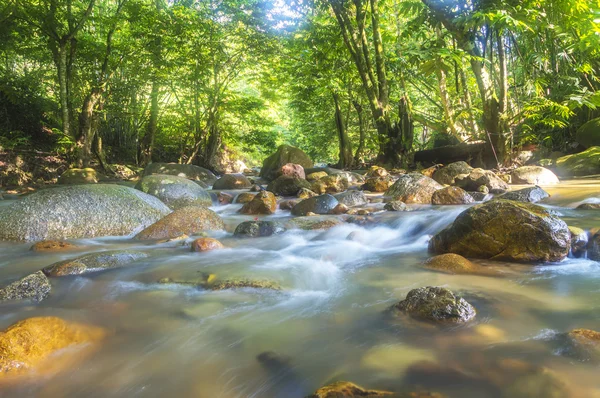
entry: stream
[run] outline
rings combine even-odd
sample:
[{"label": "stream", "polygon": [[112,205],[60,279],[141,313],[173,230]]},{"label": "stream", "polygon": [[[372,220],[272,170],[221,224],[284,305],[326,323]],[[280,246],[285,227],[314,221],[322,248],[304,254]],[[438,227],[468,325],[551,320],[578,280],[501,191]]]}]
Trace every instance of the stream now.
[{"label": "stream", "polygon": [[[414,206],[414,212],[376,212],[374,225],[343,224],[327,230],[311,231],[294,230],[272,237],[252,239],[233,238],[232,232],[239,223],[256,217],[238,215],[239,204],[212,207],[225,220],[227,232],[213,234],[227,249],[195,254],[177,241],[155,244],[116,237],[74,240],[83,247],[71,252],[37,253],[30,251],[31,244],[0,243],[0,284],[58,261],[93,252],[120,249],[133,249],[149,253],[149,257],[128,267],[83,276],[52,279],[52,294],[40,304],[8,304],[0,306],[0,329],[4,329],[19,320],[36,316],[53,316],[101,326],[111,331],[99,350],[67,371],[39,375],[34,382],[0,387],[0,396],[152,397],[261,398],[302,398],[332,381],[347,380],[371,389],[398,391],[428,390],[460,398],[517,396],[502,381],[498,364],[516,360],[547,368],[589,398],[590,391],[600,393],[599,362],[574,355],[560,336],[576,327],[600,330],[600,262],[569,258],[560,263],[537,266],[475,260],[501,273],[500,277],[442,274],[419,267],[426,258],[428,237],[449,225],[466,206]],[[460,326],[438,327],[386,316],[386,309],[404,298],[409,290],[424,286],[443,286],[462,294],[477,310],[476,320]],[[588,229],[600,226],[600,210],[573,210],[580,202],[600,202],[600,180],[582,179],[544,187],[551,195],[543,204],[557,212],[570,225]],[[223,279],[246,278],[275,281],[283,290],[244,289],[211,291],[184,285],[156,283],[159,279],[196,280],[209,273]],[[280,211],[260,219],[289,219],[289,211]],[[13,201],[3,200],[0,207]]]}]

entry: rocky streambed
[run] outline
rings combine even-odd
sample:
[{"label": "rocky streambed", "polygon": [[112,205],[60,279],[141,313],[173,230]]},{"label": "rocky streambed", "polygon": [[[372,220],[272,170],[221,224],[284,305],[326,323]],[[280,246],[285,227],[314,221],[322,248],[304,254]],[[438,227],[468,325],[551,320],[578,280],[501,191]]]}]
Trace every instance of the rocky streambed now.
[{"label": "rocky streambed", "polygon": [[510,185],[500,176],[459,164],[415,174],[373,168],[365,174],[314,168],[288,150],[272,157],[262,177],[234,175],[215,180],[211,172],[171,165],[154,165],[136,187],[107,184],[70,185],[0,202],[0,396],[66,396],[313,397],[362,396],[377,397],[600,397],[597,369],[600,364],[600,308],[598,237],[594,228],[600,227],[600,181],[592,179],[535,181],[541,186]]}]

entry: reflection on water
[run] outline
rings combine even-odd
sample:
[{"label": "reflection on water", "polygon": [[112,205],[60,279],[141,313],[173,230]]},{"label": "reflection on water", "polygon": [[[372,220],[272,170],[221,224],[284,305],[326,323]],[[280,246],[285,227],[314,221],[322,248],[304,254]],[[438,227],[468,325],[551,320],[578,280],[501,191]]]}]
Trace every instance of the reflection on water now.
[{"label": "reflection on water", "polygon": [[[153,246],[119,237],[77,241],[83,248],[75,252],[42,255],[30,252],[27,244],[0,244],[0,275],[2,283],[54,262],[89,252],[127,248],[146,251],[151,257],[130,267],[87,276],[54,279],[52,295],[39,305],[5,305],[0,308],[0,328],[30,316],[53,315],[103,326],[112,332],[100,351],[68,371],[49,377],[41,375],[28,384],[0,386],[1,396],[89,396],[274,397],[301,397],[334,380],[348,380],[372,388],[400,391],[434,390],[452,397],[598,396],[598,357],[583,357],[572,350],[562,334],[574,328],[600,329],[600,264],[586,259],[568,259],[558,265],[532,266],[480,261],[500,272],[501,277],[438,274],[418,267],[426,257],[427,238],[449,224],[465,207],[425,207],[413,212],[387,212],[375,216],[376,224],[365,226],[344,224],[326,231],[291,231],[272,238],[235,240],[230,233],[238,223],[249,218],[235,214],[239,204],[216,208],[226,220],[229,232],[218,236],[228,249],[205,253],[191,253],[177,241]],[[475,321],[462,327],[440,328],[405,319],[390,319],[383,310],[403,298],[410,289],[429,285],[445,286],[464,295],[479,310]],[[600,197],[598,181],[577,180],[546,188],[553,195],[546,204],[562,214],[569,224],[586,228],[600,226],[600,213],[570,209],[585,199]],[[209,272],[221,279],[247,278],[274,281],[283,287],[282,291],[243,289],[210,292],[194,286],[156,283],[163,277],[196,282]],[[561,395],[563,381],[569,384],[569,395]],[[279,212],[270,218],[286,219],[290,213]]]}]

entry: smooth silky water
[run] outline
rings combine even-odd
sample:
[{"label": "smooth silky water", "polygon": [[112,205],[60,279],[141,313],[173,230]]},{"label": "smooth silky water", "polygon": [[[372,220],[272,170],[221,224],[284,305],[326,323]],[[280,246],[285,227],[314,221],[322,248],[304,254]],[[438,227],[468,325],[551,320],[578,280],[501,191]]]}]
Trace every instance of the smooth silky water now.
[{"label": "smooth silky water", "polygon": [[[40,254],[29,251],[31,244],[0,243],[0,284],[61,260],[92,252],[125,248],[145,251],[151,256],[133,266],[80,277],[53,278],[51,296],[40,304],[0,305],[0,329],[32,316],[55,316],[102,326],[111,331],[100,350],[66,371],[49,374],[42,372],[30,382],[0,387],[1,396],[163,397],[302,397],[335,380],[348,380],[369,388],[399,391],[430,390],[452,397],[507,397],[501,385],[486,382],[484,375],[494,371],[494,361],[519,360],[550,369],[588,397],[600,388],[597,362],[575,358],[557,336],[574,328],[600,329],[600,262],[570,258],[558,264],[535,266],[479,261],[501,273],[500,277],[446,275],[421,269],[419,264],[427,258],[427,238],[452,222],[465,206],[423,206],[412,212],[385,212],[374,216],[378,224],[366,226],[344,224],[326,231],[289,231],[283,235],[256,239],[235,239],[231,233],[238,223],[252,218],[236,214],[239,204],[213,208],[224,218],[229,232],[216,235],[228,249],[197,254],[175,242],[152,245],[121,238],[76,240],[83,247],[75,252]],[[430,285],[447,287],[461,294],[479,310],[475,320],[464,326],[436,327],[407,319],[390,317],[384,310],[405,297],[410,289]],[[568,224],[586,229],[600,226],[600,211],[575,211],[571,208],[583,201],[600,201],[600,181],[576,180],[545,188],[553,195],[545,204],[560,214]],[[190,286],[156,283],[163,276],[179,280],[200,280],[205,273],[215,273],[219,279],[245,278],[274,280],[284,288],[280,291],[246,289],[211,292]],[[407,371],[413,364],[425,361],[443,366],[434,373]],[[264,219],[285,218],[288,213],[280,212]]]}]

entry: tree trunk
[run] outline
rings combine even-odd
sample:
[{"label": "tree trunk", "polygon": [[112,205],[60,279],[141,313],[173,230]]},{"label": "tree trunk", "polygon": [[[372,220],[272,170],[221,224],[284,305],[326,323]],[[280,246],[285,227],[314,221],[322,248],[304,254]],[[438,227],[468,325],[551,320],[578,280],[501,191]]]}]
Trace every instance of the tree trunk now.
[{"label": "tree trunk", "polygon": [[61,108],[61,114],[63,133],[66,137],[72,137],[70,123],[71,119],[68,95],[68,89],[67,54],[66,44],[60,43],[57,50],[58,65],[57,65],[59,85],[59,96]]},{"label": "tree trunk", "polygon": [[366,134],[366,127],[364,122],[363,111],[362,107],[358,101],[353,101],[353,104],[356,110],[358,118],[359,126],[359,144],[356,150],[354,158],[354,165],[359,165],[362,161],[365,146]]},{"label": "tree trunk", "polygon": [[221,135],[218,126],[218,109],[213,108],[210,112],[208,118],[207,124],[208,136],[204,157],[204,165],[208,168],[212,170],[217,170],[218,168],[217,160],[218,156],[218,151],[221,145],[222,141]]},{"label": "tree trunk", "polygon": [[89,167],[92,157],[92,148],[94,137],[96,133],[94,126],[94,110],[98,103],[101,97],[101,90],[94,88],[85,98],[79,118],[79,129],[78,146],[80,151],[79,158],[79,166],[84,168]]},{"label": "tree trunk", "polygon": [[157,132],[159,105],[159,86],[158,79],[155,75],[153,78],[151,92],[151,98],[150,117],[146,133],[142,142],[141,161],[142,165],[147,165],[152,162],[152,155],[155,137]]},{"label": "tree trunk", "polygon": [[339,102],[339,96],[336,92],[332,93],[334,102],[335,118],[336,129],[338,134],[339,148],[339,156],[338,167],[344,169],[352,167],[352,149],[351,142],[348,136],[346,128],[344,123],[342,111]]}]

